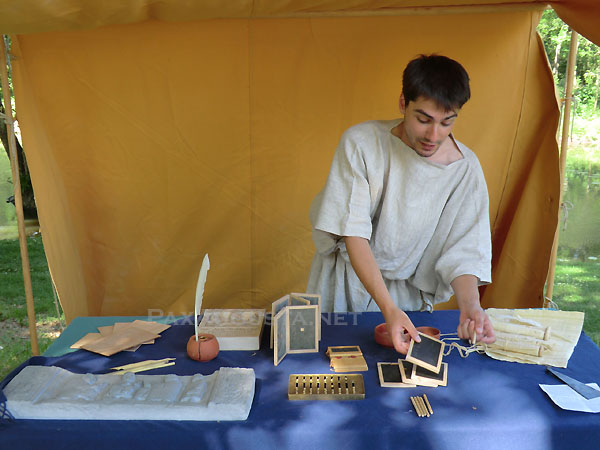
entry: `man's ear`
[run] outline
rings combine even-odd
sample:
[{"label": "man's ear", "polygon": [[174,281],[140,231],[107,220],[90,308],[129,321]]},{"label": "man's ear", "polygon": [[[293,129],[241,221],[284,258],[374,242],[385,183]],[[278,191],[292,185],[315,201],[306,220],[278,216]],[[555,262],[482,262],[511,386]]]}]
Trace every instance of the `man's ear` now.
[{"label": "man's ear", "polygon": [[403,92],[400,96],[399,101],[399,108],[402,115],[404,115],[406,110],[406,104],[404,95]]}]

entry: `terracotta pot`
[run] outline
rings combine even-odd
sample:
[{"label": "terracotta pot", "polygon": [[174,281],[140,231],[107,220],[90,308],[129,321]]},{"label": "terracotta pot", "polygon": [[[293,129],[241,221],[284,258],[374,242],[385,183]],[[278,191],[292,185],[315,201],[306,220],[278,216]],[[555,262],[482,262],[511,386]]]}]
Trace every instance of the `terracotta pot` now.
[{"label": "terracotta pot", "polygon": [[374,330],[375,341],[380,345],[387,347],[393,348],[392,338],[387,330],[386,323],[383,323],[376,326]]},{"label": "terracotta pot", "polygon": [[187,344],[187,354],[191,359],[203,362],[209,361],[215,358],[219,352],[219,346],[218,341],[214,335],[210,334],[199,334],[197,342],[195,334],[191,336]]},{"label": "terracotta pot", "polygon": [[[376,342],[381,345],[387,347],[393,348],[392,340],[385,323],[382,323],[375,327],[374,334]],[[441,335],[439,329],[433,327],[425,326],[420,327],[416,327],[417,331],[435,338],[439,340]]]},{"label": "terracotta pot", "polygon": [[440,330],[434,327],[426,326],[416,327],[417,331],[418,331],[429,336],[433,337],[440,340],[441,334]]}]

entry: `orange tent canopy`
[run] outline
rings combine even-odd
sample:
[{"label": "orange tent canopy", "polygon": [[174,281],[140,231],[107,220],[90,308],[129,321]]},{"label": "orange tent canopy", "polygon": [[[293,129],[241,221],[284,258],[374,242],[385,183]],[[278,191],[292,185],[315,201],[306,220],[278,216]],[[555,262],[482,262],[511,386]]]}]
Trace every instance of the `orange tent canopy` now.
[{"label": "orange tent canopy", "polygon": [[134,1],[112,0],[91,3],[83,0],[55,0],[51,2],[40,2],[36,0],[0,0],[0,29],[2,33],[22,34],[53,31],[63,31],[89,29],[108,25],[127,24],[153,20],[177,22],[210,19],[304,17],[327,16],[349,16],[449,14],[471,12],[489,13],[536,10],[551,5],[562,19],[579,33],[600,46],[600,30],[597,25],[600,12],[596,0],[469,0],[462,2],[451,0],[261,0],[233,0],[218,2],[191,2],[179,0],[138,0]]},{"label": "orange tent canopy", "polygon": [[[204,307],[264,307],[287,292],[304,290],[313,251],[307,208],[324,183],[338,138],[346,127],[368,119],[396,117],[402,69],[418,53],[443,53],[462,62],[472,79],[472,98],[463,109],[454,134],[478,154],[488,182],[493,242],[493,283],[483,291],[482,305],[508,307],[540,306],[557,217],[559,184],[556,132],[559,115],[552,77],[535,27],[546,2],[527,1],[471,2],[469,7],[452,2],[364,1],[239,1],[196,4],[182,1],[91,2],[61,0],[52,2],[0,1],[0,31],[12,34],[12,67],[17,113],[34,186],[48,263],[68,321],[79,315],[191,314],[197,274],[205,252],[211,257]],[[587,0],[553,2],[558,13],[594,42],[598,42],[597,12]]]}]

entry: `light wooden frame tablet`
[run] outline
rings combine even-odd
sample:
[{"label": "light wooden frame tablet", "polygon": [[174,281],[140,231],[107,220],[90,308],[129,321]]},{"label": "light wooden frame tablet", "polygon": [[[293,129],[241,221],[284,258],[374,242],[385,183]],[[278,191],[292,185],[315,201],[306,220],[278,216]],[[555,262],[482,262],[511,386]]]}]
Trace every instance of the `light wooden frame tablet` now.
[{"label": "light wooden frame tablet", "polygon": [[290,295],[292,299],[295,298],[299,298],[309,302],[309,304],[318,306],[318,318],[319,316],[318,325],[318,339],[321,340],[321,319],[320,321],[321,315],[321,294],[299,293],[291,293]]},{"label": "light wooden frame tablet", "polygon": [[272,328],[274,331],[274,364],[276,367],[288,353],[288,308],[283,308],[276,314],[272,320]]},{"label": "light wooden frame tablet", "polygon": [[419,366],[413,365],[411,380],[419,385],[426,386],[436,387],[437,386],[447,386],[447,381],[448,363],[442,363],[441,369],[437,374],[429,370]]},{"label": "light wooden frame tablet", "polygon": [[288,294],[278,299],[272,303],[271,316],[270,348],[273,348],[274,344],[274,331],[273,320],[276,315],[284,308],[288,306],[303,305],[309,305],[311,304],[309,300],[297,296],[300,294]]},{"label": "light wooden frame tablet", "polygon": [[412,371],[414,366],[413,364],[402,359],[399,359],[398,361],[401,377],[403,382],[409,384],[414,384],[411,378],[412,376]]},{"label": "light wooden frame tablet", "polygon": [[403,382],[401,376],[399,366],[402,364],[390,362],[377,362],[378,372],[380,384],[383,387],[388,387],[407,388],[416,387],[416,385]]},{"label": "light wooden frame tablet", "polygon": [[412,363],[430,370],[436,373],[439,373],[441,367],[444,349],[445,345],[442,341],[420,332],[418,333],[422,341],[418,343],[411,339],[409,348],[405,360]]},{"label": "light wooden frame tablet", "polygon": [[271,323],[270,344],[270,348],[274,348],[274,326],[275,322],[274,318],[282,309],[289,305],[289,301],[290,295],[286,295],[272,303],[271,314]]},{"label": "light wooden frame tablet", "polygon": [[301,298],[309,301],[311,305],[320,305],[321,296],[320,294],[300,293],[291,293],[290,296],[300,297]]},{"label": "light wooden frame tablet", "polygon": [[290,354],[296,353],[319,352],[319,341],[317,331],[317,324],[319,320],[318,313],[318,306],[314,305],[307,305],[305,306],[290,306],[286,308],[288,312],[287,323],[288,328],[287,341],[287,349]]}]

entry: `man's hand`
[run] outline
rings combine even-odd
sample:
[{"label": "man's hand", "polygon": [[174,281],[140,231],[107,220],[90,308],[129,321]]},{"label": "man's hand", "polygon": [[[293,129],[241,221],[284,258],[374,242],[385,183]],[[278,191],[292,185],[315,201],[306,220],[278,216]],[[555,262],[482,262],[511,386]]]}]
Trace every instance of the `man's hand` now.
[{"label": "man's hand", "polygon": [[[384,312],[384,317],[386,321],[386,325],[389,335],[390,333],[395,350],[403,354],[407,354],[409,347],[411,338],[420,343],[420,338],[416,329],[409,318],[406,313],[395,306],[393,306]],[[404,333],[406,329],[407,334]]]},{"label": "man's hand", "polygon": [[495,342],[495,336],[492,325],[487,315],[480,305],[479,293],[477,287],[477,277],[467,274],[456,277],[451,283],[453,289],[455,293],[460,311],[460,317],[457,332],[459,338],[472,341],[474,335],[477,342],[490,343]]},{"label": "man's hand", "polygon": [[496,338],[494,332],[493,327],[487,315],[480,305],[477,304],[467,308],[461,308],[459,324],[457,330],[459,338],[472,341],[474,335],[476,338],[476,342],[480,342],[489,344],[495,342]]}]

